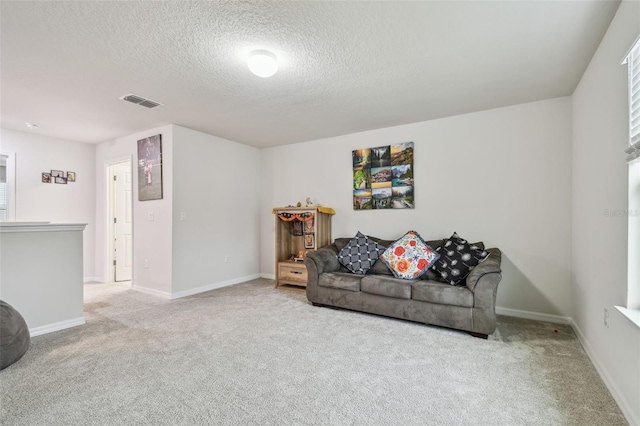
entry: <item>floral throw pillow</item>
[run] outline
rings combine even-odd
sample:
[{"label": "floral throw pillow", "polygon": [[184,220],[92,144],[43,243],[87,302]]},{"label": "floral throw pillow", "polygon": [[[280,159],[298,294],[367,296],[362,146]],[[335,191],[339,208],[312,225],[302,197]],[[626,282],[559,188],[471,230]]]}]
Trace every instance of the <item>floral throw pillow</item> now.
[{"label": "floral throw pillow", "polygon": [[484,250],[484,245],[470,244],[459,236],[455,233],[441,246],[436,249],[441,256],[436,262],[434,268],[446,282],[452,285],[457,285],[462,284],[473,268],[483,261],[489,256],[488,252]]},{"label": "floral throw pillow", "polygon": [[428,270],[440,256],[431,246],[427,245],[423,239],[414,231],[409,231],[402,237],[389,246],[380,257],[380,258],[397,278],[416,280]]}]

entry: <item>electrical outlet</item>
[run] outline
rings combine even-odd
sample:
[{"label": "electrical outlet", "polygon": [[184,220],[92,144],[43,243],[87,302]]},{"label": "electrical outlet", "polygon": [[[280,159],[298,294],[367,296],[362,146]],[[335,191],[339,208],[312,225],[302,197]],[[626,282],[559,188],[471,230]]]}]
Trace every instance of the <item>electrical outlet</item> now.
[{"label": "electrical outlet", "polygon": [[148,215],[148,220],[150,221],[154,221],[154,214],[153,212],[149,212]]},{"label": "electrical outlet", "polygon": [[224,263],[229,263],[230,259],[230,256],[229,255],[225,255],[224,259]]},{"label": "electrical outlet", "polygon": [[144,265],[145,269],[149,269],[149,260],[147,259],[144,260]]},{"label": "electrical outlet", "polygon": [[187,219],[187,212],[181,212],[180,215],[180,220],[182,221],[186,221]]},{"label": "electrical outlet", "polygon": [[606,308],[604,308],[604,317],[603,322],[605,327],[608,328],[609,328],[609,316],[608,309]]}]

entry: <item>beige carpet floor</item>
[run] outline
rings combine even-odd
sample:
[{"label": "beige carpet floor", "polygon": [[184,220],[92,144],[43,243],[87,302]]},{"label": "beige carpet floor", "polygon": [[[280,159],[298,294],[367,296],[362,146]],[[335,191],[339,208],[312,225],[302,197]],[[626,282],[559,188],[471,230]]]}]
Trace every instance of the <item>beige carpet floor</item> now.
[{"label": "beige carpet floor", "polygon": [[169,302],[112,284],[89,284],[85,286],[86,325],[32,338],[32,346],[23,359],[0,373],[0,424],[5,425],[463,425],[622,425],[627,424],[570,327],[500,316],[498,330],[485,341],[461,332],[354,312],[310,306],[303,291],[283,288],[275,290],[271,280],[257,280]]}]

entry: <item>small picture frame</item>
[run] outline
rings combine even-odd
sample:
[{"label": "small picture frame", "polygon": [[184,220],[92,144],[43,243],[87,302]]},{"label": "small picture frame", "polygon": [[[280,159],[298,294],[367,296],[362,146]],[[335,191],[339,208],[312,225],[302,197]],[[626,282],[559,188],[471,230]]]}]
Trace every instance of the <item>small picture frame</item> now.
[{"label": "small picture frame", "polygon": [[67,184],[67,179],[64,177],[55,177],[55,183],[58,184]]},{"label": "small picture frame", "polygon": [[68,173],[67,171],[67,178],[66,176],[67,182],[75,182],[76,180],[76,173],[74,172],[69,171]]},{"label": "small picture frame", "polygon": [[294,220],[292,224],[293,235],[296,236],[302,236],[303,234],[303,225],[301,221],[295,220]]},{"label": "small picture frame", "polygon": [[310,219],[305,221],[304,224],[304,232],[305,234],[309,234],[314,232],[314,219],[312,218]]},{"label": "small picture frame", "polygon": [[304,236],[304,247],[307,248],[311,249],[315,248],[315,242],[314,235],[312,234],[307,234],[305,235]]},{"label": "small picture frame", "polygon": [[51,178],[64,178],[64,171],[58,170],[51,170]]},{"label": "small picture frame", "polygon": [[51,173],[47,172],[42,172],[42,182],[45,183],[51,183]]}]

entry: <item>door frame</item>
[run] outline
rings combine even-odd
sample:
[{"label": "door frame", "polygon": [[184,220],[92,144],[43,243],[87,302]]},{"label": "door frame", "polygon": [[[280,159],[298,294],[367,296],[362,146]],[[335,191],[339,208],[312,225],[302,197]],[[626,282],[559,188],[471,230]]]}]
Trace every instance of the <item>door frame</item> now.
[{"label": "door frame", "polygon": [[7,221],[11,222],[16,221],[16,167],[15,169],[16,161],[16,152],[0,151],[0,155],[7,157],[6,162],[6,167],[7,185],[6,189],[7,207]]},{"label": "door frame", "polygon": [[[113,158],[105,161],[104,163],[106,202],[106,234],[107,238],[106,242],[105,265],[106,282],[111,283],[115,282],[115,268],[113,264],[114,242],[114,234],[113,230],[114,212],[113,206],[114,200],[114,186],[111,171],[112,166],[125,162],[130,162],[133,177],[133,155],[128,155],[121,157]],[[134,273],[135,266],[132,261],[132,278],[129,287],[133,287]],[[133,210],[134,209],[133,198],[131,201],[132,211],[132,221],[134,221]],[[135,234],[135,221],[133,224],[132,235]],[[130,195],[133,197],[133,190]]]}]

